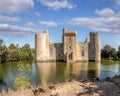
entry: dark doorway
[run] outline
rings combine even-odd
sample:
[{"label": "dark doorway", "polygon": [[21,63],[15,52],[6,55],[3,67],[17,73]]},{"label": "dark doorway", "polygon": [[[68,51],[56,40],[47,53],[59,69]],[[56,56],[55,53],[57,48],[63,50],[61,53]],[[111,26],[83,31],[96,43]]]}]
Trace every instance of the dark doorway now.
[{"label": "dark doorway", "polygon": [[70,53],[69,56],[69,60],[72,60],[73,58],[73,53]]}]

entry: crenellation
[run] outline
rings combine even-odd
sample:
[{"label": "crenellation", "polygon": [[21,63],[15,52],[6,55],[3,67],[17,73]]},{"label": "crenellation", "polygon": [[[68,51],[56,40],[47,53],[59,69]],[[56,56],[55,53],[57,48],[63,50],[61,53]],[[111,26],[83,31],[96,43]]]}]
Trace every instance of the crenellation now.
[{"label": "crenellation", "polygon": [[85,42],[76,42],[76,35],[77,35],[76,31],[64,29],[63,30],[62,43],[50,43],[50,40],[48,34],[48,30],[45,31],[41,34],[36,34],[35,39],[36,61],[59,61],[72,62],[87,61],[91,60],[92,61],[99,61],[101,60],[100,53],[100,37],[99,33],[90,32],[90,40],[86,39]]}]

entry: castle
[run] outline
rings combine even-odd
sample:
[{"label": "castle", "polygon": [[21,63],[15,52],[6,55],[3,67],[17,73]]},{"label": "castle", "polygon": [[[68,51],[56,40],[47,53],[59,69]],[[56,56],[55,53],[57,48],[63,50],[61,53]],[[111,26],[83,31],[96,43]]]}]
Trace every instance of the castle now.
[{"label": "castle", "polygon": [[73,63],[71,62],[89,61],[97,61],[97,62],[101,60],[100,49],[100,37],[99,33],[96,33],[90,32],[90,41],[88,42],[87,38],[85,42],[76,42],[76,37],[77,33],[75,31],[71,30],[63,29],[62,43],[51,43],[48,35],[48,31],[47,30],[40,34],[36,34],[35,37],[35,46],[36,56],[36,60],[37,62],[52,61],[60,61],[69,62]]}]

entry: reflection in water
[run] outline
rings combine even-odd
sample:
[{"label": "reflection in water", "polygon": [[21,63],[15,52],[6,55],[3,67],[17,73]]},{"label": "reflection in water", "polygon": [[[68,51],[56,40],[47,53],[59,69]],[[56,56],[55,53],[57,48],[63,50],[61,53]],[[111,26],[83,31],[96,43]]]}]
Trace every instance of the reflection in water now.
[{"label": "reflection in water", "polygon": [[54,77],[56,69],[56,62],[52,63],[54,62],[49,63],[51,62],[45,62],[41,63],[37,63],[36,65],[37,69],[36,67],[37,71],[38,82],[39,81],[40,81],[42,86],[46,89],[52,78],[53,77]]},{"label": "reflection in water", "polygon": [[95,76],[100,78],[100,66],[101,62],[96,62],[95,65]]},{"label": "reflection in water", "polygon": [[87,79],[88,63],[89,62],[78,62],[80,63],[68,64],[67,65],[65,75],[66,75],[66,79],[74,79],[78,80],[83,79]]},{"label": "reflection in water", "polygon": [[[41,85],[46,87],[48,84],[52,83],[56,83],[68,81],[70,79],[74,79],[79,80],[89,78],[93,79],[95,75],[96,76],[101,78],[99,79],[105,79],[107,76],[112,77],[116,75],[120,75],[120,61],[110,61],[106,60],[108,61],[97,62],[99,63],[91,62],[83,62],[71,64],[67,64],[64,62],[63,62],[39,63],[35,64],[35,62],[29,61],[22,61],[21,63],[23,63],[25,67],[27,65],[25,64],[30,64],[31,68],[31,73],[30,71],[29,77],[31,84],[36,86]],[[0,87],[3,86],[8,87],[12,87],[14,79],[18,74],[17,68],[17,64],[20,62],[7,62],[3,64],[0,64]]]},{"label": "reflection in water", "polygon": [[89,62],[88,67],[89,68],[88,71],[88,78],[93,80],[95,76],[100,78],[101,80],[101,65],[100,67],[101,63],[102,62]]},{"label": "reflection in water", "polygon": [[[67,65],[65,74],[66,80],[73,79],[80,80],[89,78],[93,79],[96,75],[96,77],[100,77],[100,64],[102,63],[98,62],[89,62],[89,66],[88,67],[88,62],[78,62],[80,63],[68,64]],[[89,69],[90,66],[91,68],[91,65],[93,69]]]},{"label": "reflection in water", "polygon": [[9,63],[7,63],[1,66],[5,69],[2,71],[2,73],[4,85],[6,88],[8,86],[12,88],[13,84],[14,78],[17,77],[18,73],[17,68],[17,63],[15,62],[11,64]]},{"label": "reflection in water", "polygon": [[101,79],[105,79],[107,77],[114,77],[116,75],[120,75],[120,69],[119,71],[120,63],[119,61],[111,60],[102,60],[101,67]]}]

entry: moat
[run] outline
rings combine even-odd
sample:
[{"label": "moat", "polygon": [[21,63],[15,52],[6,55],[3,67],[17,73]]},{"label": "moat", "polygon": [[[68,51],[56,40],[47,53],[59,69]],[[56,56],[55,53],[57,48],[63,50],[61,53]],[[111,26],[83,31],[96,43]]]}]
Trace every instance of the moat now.
[{"label": "moat", "polygon": [[[101,80],[106,78],[107,76],[112,77],[114,77],[116,75],[120,75],[120,61],[101,60],[103,61],[100,63],[91,62],[85,63],[76,63],[72,65],[68,65],[68,64],[62,62],[52,63],[41,63],[37,64],[33,61],[23,61],[20,63],[28,64],[30,65],[31,71],[29,75],[30,80],[31,84],[35,86],[43,84],[41,85],[43,85],[56,83],[68,81],[69,79],[73,79],[80,80],[88,78],[91,79],[95,77],[93,76],[97,76],[100,77]],[[20,62],[6,62],[8,63],[0,64],[0,89],[6,87],[10,87],[12,88],[14,78],[16,77],[18,73],[17,68],[17,64]]]}]

